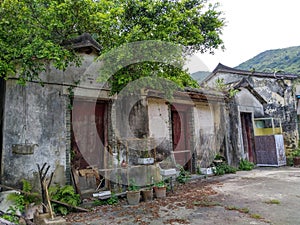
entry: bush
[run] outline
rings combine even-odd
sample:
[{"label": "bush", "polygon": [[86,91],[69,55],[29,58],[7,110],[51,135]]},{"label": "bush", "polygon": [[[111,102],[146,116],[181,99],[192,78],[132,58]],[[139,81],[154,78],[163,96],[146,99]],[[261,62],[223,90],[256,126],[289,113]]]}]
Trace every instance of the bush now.
[{"label": "bush", "polygon": [[[80,202],[80,196],[77,194],[76,194],[74,189],[73,186],[69,185],[63,186],[61,187],[57,185],[57,186],[50,187],[49,192],[50,197],[54,200],[60,201],[68,204],[72,206],[78,206]],[[53,203],[52,205],[55,213],[58,213],[64,215],[68,214],[70,212],[69,208],[58,204]]]},{"label": "bush", "polygon": [[231,166],[224,162],[220,163],[215,166],[214,173],[216,175],[222,175],[230,173],[236,173],[237,169],[236,168]]},{"label": "bush", "polygon": [[253,169],[254,168],[254,164],[245,159],[241,159],[239,165],[239,170],[249,171]]}]

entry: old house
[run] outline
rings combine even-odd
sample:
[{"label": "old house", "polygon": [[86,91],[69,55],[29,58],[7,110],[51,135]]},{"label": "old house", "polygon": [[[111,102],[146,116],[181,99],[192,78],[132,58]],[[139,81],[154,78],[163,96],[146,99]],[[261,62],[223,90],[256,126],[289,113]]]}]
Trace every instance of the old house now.
[{"label": "old house", "polygon": [[[293,87],[293,82],[297,77],[296,75],[286,74],[267,73],[251,71],[245,71],[232,68],[219,64],[212,73],[203,82],[204,85],[215,88],[226,87],[229,92],[233,94],[227,103],[226,143],[225,154],[230,164],[237,165],[241,158],[245,158],[257,164],[278,165],[271,156],[272,154],[270,149],[275,148],[280,148],[280,152],[276,154],[281,155],[281,163],[284,164],[285,158],[283,150],[295,149],[298,145],[297,117]],[[272,137],[268,137],[262,141],[261,136],[267,136],[270,135],[276,135]],[[261,161],[268,161],[263,164]],[[236,94],[234,90],[239,90]],[[280,139],[281,133],[283,138]]]},{"label": "old house", "polygon": [[32,182],[35,187],[39,186],[38,181],[37,164],[42,165],[47,163],[54,174],[52,183],[63,184],[74,182],[79,190],[95,189],[122,188],[133,178],[141,185],[153,182],[160,177],[163,171],[176,168],[177,163],[194,173],[198,167],[207,167],[224,142],[224,110],[225,105],[224,96],[218,92],[190,89],[174,91],[172,99],[168,97],[160,90],[140,89],[137,95],[110,95],[109,89],[105,83],[97,82],[101,62],[94,60],[99,56],[100,46],[87,33],[69,43],[78,53],[83,58],[81,67],[70,66],[64,71],[60,71],[49,65],[47,70],[41,76],[43,86],[37,81],[28,82],[26,86],[17,85],[17,78],[0,79],[0,103],[1,128],[0,132],[1,164],[1,183],[14,186],[19,184],[22,178]]}]

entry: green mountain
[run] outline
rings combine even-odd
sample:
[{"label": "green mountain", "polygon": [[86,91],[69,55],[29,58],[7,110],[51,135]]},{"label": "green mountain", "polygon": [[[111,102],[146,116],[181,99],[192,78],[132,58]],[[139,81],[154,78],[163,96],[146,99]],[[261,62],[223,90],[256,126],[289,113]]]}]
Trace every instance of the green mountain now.
[{"label": "green mountain", "polygon": [[197,72],[191,74],[191,75],[193,79],[194,79],[199,83],[203,80],[209,75],[212,73],[208,71],[199,71]]},{"label": "green mountain", "polygon": [[251,59],[248,60],[235,67],[236,69],[247,70],[251,70],[255,69],[255,71],[262,72],[271,72],[280,71],[284,73],[296,74],[300,74],[300,46],[295,46],[297,47],[292,47],[280,49],[268,50],[259,54]]}]

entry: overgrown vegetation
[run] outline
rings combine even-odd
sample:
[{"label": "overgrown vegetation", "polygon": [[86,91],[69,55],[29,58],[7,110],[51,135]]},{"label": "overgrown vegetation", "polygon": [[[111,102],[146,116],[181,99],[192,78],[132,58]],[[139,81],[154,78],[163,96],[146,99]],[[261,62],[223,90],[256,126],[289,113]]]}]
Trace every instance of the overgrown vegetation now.
[{"label": "overgrown vegetation", "polygon": [[230,173],[236,173],[237,169],[234,167],[229,165],[225,162],[221,162],[223,163],[219,163],[215,166],[214,173],[216,175],[222,175]]},{"label": "overgrown vegetation", "polygon": [[111,197],[105,200],[102,200],[98,199],[93,201],[95,202],[93,202],[95,206],[108,205],[115,205],[119,203],[119,199],[113,192],[111,196]]},{"label": "overgrown vegetation", "polygon": [[153,76],[162,77],[174,82],[180,87],[193,86],[197,84],[183,68],[184,57],[199,52],[208,52],[213,53],[215,49],[224,48],[221,36],[223,28],[225,24],[222,12],[218,10],[218,4],[209,4],[205,1],[186,0],[182,1],[175,1],[131,0],[127,1],[111,0],[74,0],[64,1],[54,0],[50,1],[38,0],[31,1],[25,0],[6,0],[0,2],[0,46],[3,51],[0,57],[0,77],[6,77],[18,74],[19,84],[24,84],[28,81],[39,80],[41,72],[46,70],[47,63],[51,62],[57,69],[64,70],[71,64],[80,65],[82,59],[70,48],[66,47],[67,41],[84,33],[90,33],[101,46],[101,54],[103,55],[129,43],[140,43],[144,41],[154,40],[173,44],[182,49],[174,54],[162,54],[162,47],[156,46],[143,45],[139,48],[133,48],[118,55],[108,57],[108,62],[104,65],[113,66],[114,77],[109,80],[113,93],[119,92],[130,82],[146,76]]},{"label": "overgrown vegetation", "polygon": [[245,171],[249,171],[253,169],[255,165],[251,162],[250,162],[246,159],[241,159],[239,163],[239,165],[238,169],[241,170]]},{"label": "overgrown vegetation", "polygon": [[[51,199],[60,201],[68,204],[72,206],[78,206],[81,200],[79,194],[76,194],[74,189],[73,186],[69,185],[63,186],[56,185],[58,186],[53,186],[49,188],[49,194]],[[70,208],[59,204],[53,203],[52,206],[54,210],[54,212],[60,214],[65,215],[69,213],[71,209]]]},{"label": "overgrown vegetation", "polygon": [[31,194],[32,188],[31,184],[26,180],[22,179],[22,193],[17,192],[15,193],[9,194],[7,198],[15,203],[14,204],[14,205],[9,206],[8,212],[2,215],[1,217],[7,220],[17,224],[19,223],[19,216],[18,218],[17,213],[24,214],[26,208],[32,203],[36,203],[40,202],[40,200],[37,193]]},{"label": "overgrown vegetation", "polygon": [[184,184],[188,182],[190,180],[191,176],[190,172],[185,170],[182,166],[178,165],[177,167],[179,168],[180,172],[179,171],[179,176],[176,177],[176,181],[178,181],[180,183]]},{"label": "overgrown vegetation", "polygon": [[291,151],[287,151],[286,157],[286,161],[288,166],[294,166],[293,158],[296,157],[300,157],[300,148],[296,149],[292,151],[290,150]]},{"label": "overgrown vegetation", "polygon": [[222,155],[218,154],[217,154],[214,159],[214,163],[212,164],[213,168],[213,173],[216,175],[222,175],[230,173],[236,173],[237,169],[235,167],[228,165],[225,159]]}]

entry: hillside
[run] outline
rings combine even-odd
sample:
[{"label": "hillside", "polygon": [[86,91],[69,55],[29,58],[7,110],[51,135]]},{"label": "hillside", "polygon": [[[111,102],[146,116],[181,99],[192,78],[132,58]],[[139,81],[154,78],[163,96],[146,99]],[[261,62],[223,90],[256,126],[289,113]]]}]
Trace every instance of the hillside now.
[{"label": "hillside", "polygon": [[284,48],[282,49],[268,50],[259,54],[251,59],[250,59],[236,67],[234,68],[245,70],[250,70],[255,69],[255,71],[264,72],[272,72],[281,70],[283,73],[300,74],[300,45],[295,47]]},{"label": "hillside", "polygon": [[191,74],[191,75],[193,79],[194,79],[199,83],[203,80],[209,75],[212,73],[208,71],[199,71],[197,72]]}]

